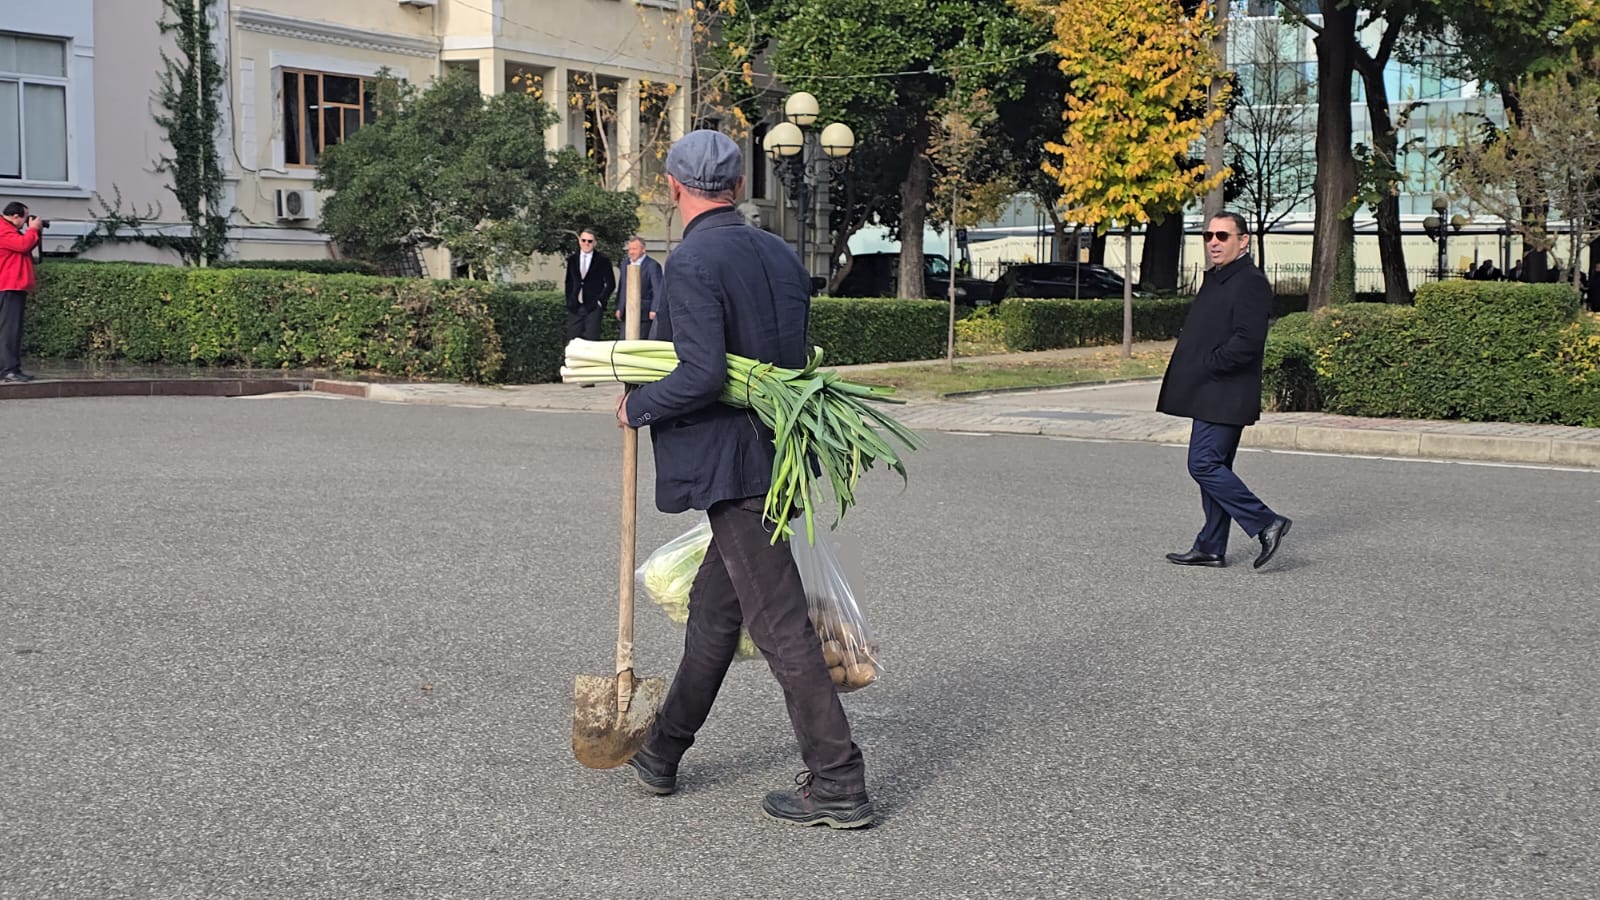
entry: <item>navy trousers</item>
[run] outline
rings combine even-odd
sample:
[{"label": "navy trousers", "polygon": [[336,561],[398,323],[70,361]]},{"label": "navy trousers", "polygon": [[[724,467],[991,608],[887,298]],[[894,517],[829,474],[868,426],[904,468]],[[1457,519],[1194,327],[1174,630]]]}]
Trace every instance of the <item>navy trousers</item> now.
[{"label": "navy trousers", "polygon": [[1205,523],[1195,540],[1194,549],[1207,554],[1226,555],[1230,522],[1236,521],[1253,538],[1274,521],[1277,515],[1254,495],[1232,470],[1243,427],[1209,422],[1197,419],[1193,422],[1188,454],[1188,472],[1200,487]]},{"label": "navy trousers", "polygon": [[741,626],[746,627],[780,685],[804,763],[813,776],[815,791],[833,797],[865,792],[865,764],[831,680],[808,614],[804,587],[787,542],[773,543],[762,513],[764,497],[716,502],[708,512],[713,536],[691,590],[684,653],[646,744],[651,753],[668,762],[678,762],[694,741],[709,714],[737,648]]}]

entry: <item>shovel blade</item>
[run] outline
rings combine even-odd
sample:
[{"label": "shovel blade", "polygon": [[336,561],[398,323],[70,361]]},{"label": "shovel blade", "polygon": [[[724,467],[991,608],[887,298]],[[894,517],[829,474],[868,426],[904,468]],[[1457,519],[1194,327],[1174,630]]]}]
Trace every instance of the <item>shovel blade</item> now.
[{"label": "shovel blade", "polygon": [[578,675],[575,680],[572,740],[574,756],[582,766],[598,769],[611,769],[622,765],[641,748],[667,689],[666,680],[659,678],[633,678],[631,696],[627,709],[618,714],[618,676],[598,676]]}]

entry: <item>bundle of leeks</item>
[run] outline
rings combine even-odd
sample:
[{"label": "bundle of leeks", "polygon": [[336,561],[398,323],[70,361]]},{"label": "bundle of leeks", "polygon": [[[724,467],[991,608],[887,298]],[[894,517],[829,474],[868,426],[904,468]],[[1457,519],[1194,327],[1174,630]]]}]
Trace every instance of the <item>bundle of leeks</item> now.
[{"label": "bundle of leeks", "polygon": [[[728,375],[719,401],[732,406],[751,409],[774,434],[776,454],[764,514],[775,525],[774,542],[792,534],[791,520],[803,515],[808,542],[815,542],[813,509],[821,500],[820,482],[826,482],[838,506],[835,525],[855,502],[855,488],[861,474],[880,461],[906,479],[905,464],[878,427],[910,450],[921,446],[914,433],[871,404],[904,402],[892,396],[894,388],[849,382],[833,371],[818,369],[823,350],[814,347],[810,361],[803,369],[790,369],[727,354]],[[641,385],[662,379],[679,364],[672,343],[664,341],[589,341],[576,338],[567,344],[561,378],[566,383],[618,382]]]}]

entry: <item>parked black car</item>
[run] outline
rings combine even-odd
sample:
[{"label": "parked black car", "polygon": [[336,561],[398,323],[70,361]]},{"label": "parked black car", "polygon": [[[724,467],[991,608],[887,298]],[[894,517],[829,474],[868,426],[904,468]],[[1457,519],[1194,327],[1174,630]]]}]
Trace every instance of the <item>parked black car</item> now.
[{"label": "parked black car", "polygon": [[[1121,299],[1124,294],[1124,279],[1114,271],[1100,264],[1068,262],[1014,264],[1003,271],[996,285],[993,302],[1009,297],[1064,299]],[[1135,289],[1134,296],[1142,296],[1141,292]]]},{"label": "parked black car", "polygon": [[[899,253],[863,253],[854,255],[851,270],[834,292],[834,296],[851,297],[892,297],[898,295]],[[922,296],[934,299],[947,299],[950,271],[948,259],[941,255],[925,254]],[[956,278],[956,298],[958,303],[977,305],[991,303],[997,282],[959,275]]]}]

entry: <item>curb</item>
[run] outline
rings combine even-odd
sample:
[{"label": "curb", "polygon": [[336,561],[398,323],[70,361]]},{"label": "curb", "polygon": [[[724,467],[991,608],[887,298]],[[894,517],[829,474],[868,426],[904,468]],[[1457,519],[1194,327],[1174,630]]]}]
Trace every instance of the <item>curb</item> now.
[{"label": "curb", "polygon": [[1162,376],[1148,376],[1144,377],[1134,377],[1092,382],[1073,382],[1057,384],[1049,384],[942,393],[938,395],[941,399],[962,399],[987,395],[1019,393],[1048,390],[1057,390],[1069,388],[1093,388],[1124,384],[1151,383],[1162,381]]},{"label": "curb", "polygon": [[[1325,421],[1300,423],[1267,419],[1245,429],[1240,445],[1246,448],[1393,458],[1475,461],[1557,466],[1600,471],[1600,440],[1574,439],[1562,435],[1600,436],[1600,430],[1546,426],[1528,426],[1547,434],[1473,434],[1443,429],[1464,423],[1440,423],[1442,430],[1427,430],[1426,423],[1413,423],[1411,428],[1343,426]],[[951,403],[933,401],[907,406],[901,421],[914,430],[937,432],[972,432],[1185,445],[1191,432],[1189,422],[1161,415],[1100,410],[1044,410],[1034,415],[979,410],[950,396]],[[310,390],[372,401],[408,404],[514,408],[551,412],[604,412],[607,404],[572,398],[532,397],[511,392],[462,396],[458,386],[418,385],[393,386],[363,382],[315,379]],[[1119,383],[1147,382],[1155,379],[1126,379]]]},{"label": "curb", "polygon": [[1405,458],[1436,459],[1551,465],[1600,470],[1600,443],[1556,438],[1432,433],[1423,431],[1401,431],[1350,429],[1325,426],[1264,423],[1246,428],[1241,447]]},{"label": "curb", "polygon": [[232,397],[312,390],[313,382],[302,379],[233,379],[197,378],[190,379],[41,379],[22,384],[0,384],[0,399],[53,399],[58,398],[190,396]]}]

